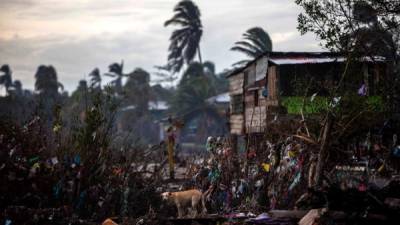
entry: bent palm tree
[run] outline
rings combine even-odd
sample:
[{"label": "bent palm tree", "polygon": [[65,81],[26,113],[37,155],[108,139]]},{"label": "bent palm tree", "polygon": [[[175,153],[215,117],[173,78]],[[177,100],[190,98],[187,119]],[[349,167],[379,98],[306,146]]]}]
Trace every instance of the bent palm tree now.
[{"label": "bent palm tree", "polygon": [[174,10],[175,13],[173,17],[165,22],[164,26],[177,25],[181,27],[181,28],[174,31],[171,35],[170,40],[171,42],[169,47],[168,64],[172,72],[179,72],[181,69],[184,63],[188,64],[192,61],[197,51],[200,63],[202,63],[201,53],[199,45],[203,30],[202,29],[202,25],[200,17],[201,16],[200,11],[193,1],[187,0],[180,1],[175,7]]},{"label": "bent palm tree", "polygon": [[95,68],[90,74],[89,72],[89,77],[91,77],[90,82],[91,89],[92,88],[100,88],[101,86],[101,79],[100,70],[97,68]]},{"label": "bent palm tree", "polygon": [[123,73],[123,60],[120,64],[116,63],[109,65],[109,73],[104,74],[107,76],[114,77],[115,77],[115,80],[111,81],[114,86],[117,93],[122,93],[122,79],[125,75],[125,78],[127,75]]},{"label": "bent palm tree", "polygon": [[[245,54],[251,58],[252,59],[256,58],[266,52],[271,52],[272,50],[272,42],[270,37],[268,33],[263,29],[259,27],[254,27],[249,29],[241,36],[243,36],[243,40],[241,41],[235,42],[234,46],[230,49],[233,51],[237,51]],[[243,60],[234,64],[243,64],[251,60]]]}]

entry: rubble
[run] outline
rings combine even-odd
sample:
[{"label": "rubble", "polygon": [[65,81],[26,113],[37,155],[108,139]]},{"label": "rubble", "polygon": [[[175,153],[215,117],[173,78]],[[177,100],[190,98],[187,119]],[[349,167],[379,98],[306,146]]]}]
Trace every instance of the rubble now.
[{"label": "rubble", "polygon": [[[276,136],[263,138],[259,148],[249,145],[244,153],[236,151],[227,137],[210,137],[206,144],[207,154],[202,156],[177,160],[181,166],[176,167],[176,180],[168,180],[167,162],[163,154],[165,146],[158,146],[136,151],[136,161],[129,161],[117,155],[110,155],[109,161],[99,167],[102,171],[96,179],[90,176],[91,167],[80,154],[69,152],[51,153],[40,139],[34,128],[5,127],[0,137],[1,153],[0,179],[2,184],[0,197],[1,201],[2,223],[23,224],[28,220],[34,224],[55,224],[59,223],[86,224],[157,224],[161,221],[173,221],[172,224],[194,221],[234,222],[240,224],[324,224],[323,221],[337,221],[341,224],[351,224],[369,221],[373,224],[390,224],[397,219],[400,208],[400,196],[398,191],[400,186],[396,161],[397,138],[393,136],[392,141],[385,143],[384,137],[368,132],[346,141],[346,145],[333,144],[334,148],[348,146],[331,157],[332,161],[324,172],[321,185],[316,185],[315,178],[318,148],[318,140],[303,133],[293,122],[285,134],[276,131]],[[176,215],[176,209],[161,203],[160,192],[186,190],[193,188],[203,192],[209,214],[195,218],[171,219],[171,215]],[[279,128],[271,126],[271,130],[278,129],[287,129],[281,123]],[[158,151],[156,159],[150,156]],[[305,126],[300,122],[298,126]]]}]

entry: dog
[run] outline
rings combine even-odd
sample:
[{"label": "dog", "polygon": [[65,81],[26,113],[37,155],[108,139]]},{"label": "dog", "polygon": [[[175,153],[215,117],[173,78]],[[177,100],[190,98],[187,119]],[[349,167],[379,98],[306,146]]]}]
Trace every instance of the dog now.
[{"label": "dog", "polygon": [[186,210],[187,211],[189,212],[190,207],[191,211],[193,217],[197,217],[198,213],[198,209],[200,205],[202,208],[202,214],[206,214],[207,210],[205,206],[204,196],[203,196],[202,192],[196,189],[191,190],[175,192],[165,192],[161,194],[162,199],[167,201],[171,203],[174,203],[177,208],[178,212],[178,218],[182,218]]}]

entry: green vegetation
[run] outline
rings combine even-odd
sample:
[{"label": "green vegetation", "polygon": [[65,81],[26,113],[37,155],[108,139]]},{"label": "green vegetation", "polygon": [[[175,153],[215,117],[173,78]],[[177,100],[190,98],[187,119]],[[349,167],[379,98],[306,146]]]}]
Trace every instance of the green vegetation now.
[{"label": "green vegetation", "polygon": [[[300,114],[303,106],[303,100],[304,102],[304,114],[313,114],[322,113],[326,111],[330,105],[327,97],[316,96],[312,102],[310,97],[308,97],[304,100],[304,97],[296,96],[290,97],[281,97],[281,105],[287,109],[288,114]],[[342,105],[346,104],[350,104],[354,107],[351,108],[357,107],[359,111],[360,110],[373,111],[378,112],[383,111],[384,104],[383,103],[382,97],[378,96],[363,97],[361,96],[352,96],[351,99],[347,99],[346,103],[341,103]]]},{"label": "green vegetation", "polygon": [[[308,97],[304,103],[304,114],[312,114],[321,112],[327,109],[328,105],[327,98],[323,97],[315,97],[314,101],[311,102],[309,98]],[[291,97],[282,97],[281,102],[282,106],[286,108],[288,113],[291,114],[300,114],[303,106],[303,99],[305,98],[298,96],[295,96]]]}]

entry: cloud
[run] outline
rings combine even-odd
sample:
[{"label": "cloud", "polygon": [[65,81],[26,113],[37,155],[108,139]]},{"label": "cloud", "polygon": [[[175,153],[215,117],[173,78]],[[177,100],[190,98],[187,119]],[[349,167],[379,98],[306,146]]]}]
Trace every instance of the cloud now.
[{"label": "cloud", "polygon": [[[153,65],[163,65],[166,61],[169,37],[173,28],[163,26],[163,22],[173,15],[173,8],[177,1],[167,0],[73,0],[64,1],[56,0],[0,0],[0,31],[0,64],[7,63],[12,67],[14,79],[21,79],[25,87],[32,89],[34,82],[34,73],[40,64],[50,64],[55,66],[58,72],[60,80],[69,91],[73,91],[80,80],[94,68],[99,67],[103,73],[109,64],[123,59],[125,63],[126,73],[137,67],[141,67],[151,72],[155,71]],[[241,40],[241,34],[251,27],[258,26],[263,27],[272,36],[275,51],[315,51],[320,49],[313,35],[300,36],[296,29],[297,21],[297,15],[301,10],[290,0],[249,0],[196,0],[201,10],[204,29],[201,45],[203,59],[214,61],[219,72],[245,56],[229,50],[235,41]]]},{"label": "cloud", "polygon": [[7,60],[0,63],[9,63],[14,71],[13,75],[15,79],[23,80],[24,84],[30,88],[33,88],[34,76],[37,66],[42,64],[55,66],[58,72],[59,79],[65,86],[70,91],[74,89],[80,79],[84,79],[87,74],[95,67],[100,67],[103,72],[106,72],[107,66],[114,62],[125,61],[125,71],[129,72],[137,67],[142,67],[148,70],[152,70],[153,66],[163,64],[165,60],[164,54],[160,54],[160,49],[167,49],[167,41],[160,40],[159,36],[151,35],[138,35],[134,33],[129,32],[116,35],[103,34],[81,39],[77,38],[64,36],[29,38],[25,39],[21,38],[17,38],[10,40],[0,40],[0,54],[6,56]]}]

